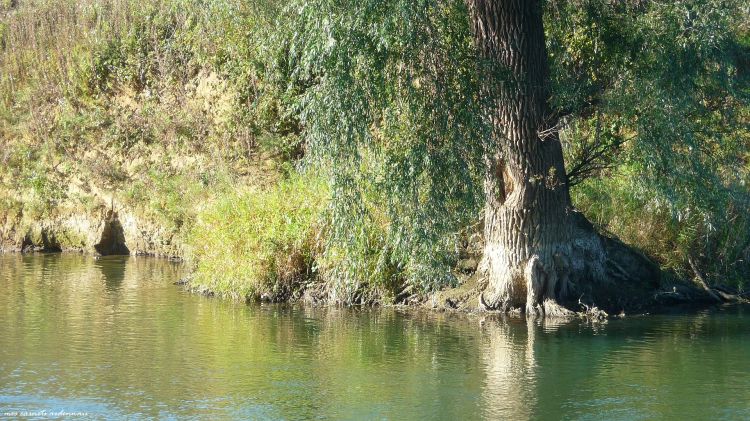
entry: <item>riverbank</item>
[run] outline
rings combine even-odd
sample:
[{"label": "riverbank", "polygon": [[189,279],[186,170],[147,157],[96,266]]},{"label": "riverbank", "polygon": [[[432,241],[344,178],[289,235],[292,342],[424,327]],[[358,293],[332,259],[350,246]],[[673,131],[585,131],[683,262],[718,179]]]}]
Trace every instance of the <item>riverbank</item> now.
[{"label": "riverbank", "polygon": [[[236,199],[219,206],[217,215],[201,220],[203,233],[189,238],[195,239],[212,238],[219,241],[192,244],[202,246],[202,252],[184,262],[189,273],[177,283],[193,293],[241,302],[298,303],[309,306],[340,306],[391,307],[456,312],[485,312],[481,304],[481,295],[485,286],[476,270],[481,257],[481,238],[474,236],[460,253],[461,258],[451,273],[457,280],[456,284],[434,291],[421,290],[407,283],[391,284],[389,288],[362,283],[347,302],[336,293],[337,284],[328,280],[315,260],[314,244],[307,242],[311,237],[303,231],[287,241],[279,249],[261,250],[268,245],[253,238],[244,238],[248,242],[236,255],[230,254],[237,250],[225,236],[243,237],[249,231],[233,223],[238,219],[221,210],[223,206],[238,207]],[[26,225],[26,231],[2,227],[0,252],[33,253],[81,253],[92,256],[125,255],[161,257],[183,262],[183,251],[190,248],[186,243],[172,242],[176,237],[161,226],[153,230],[129,213],[116,213],[111,210],[101,214],[100,218],[72,217]],[[571,316],[602,318],[666,312],[681,308],[688,311],[729,303],[747,303],[750,294],[725,285],[712,286],[663,274],[658,284],[646,283],[635,285],[615,281],[566,302],[566,307],[574,312]],[[256,194],[256,203],[239,214],[249,211],[256,215],[255,224],[267,225],[282,215],[289,215],[289,211],[268,205],[270,198]],[[283,227],[276,227],[276,239],[284,238]],[[295,225],[294,219],[286,217],[285,222]],[[213,263],[222,262],[220,266],[206,265],[206,261]],[[264,266],[266,273],[256,271]],[[288,233],[297,232],[288,226]],[[248,278],[252,282],[240,282]],[[295,222],[304,225],[310,222]]]},{"label": "riverbank", "polygon": [[[352,167],[349,182],[332,185],[332,161],[315,160],[300,108],[318,86],[300,72],[275,19],[284,15],[271,1],[263,11],[237,0],[212,4],[209,13],[198,3],[115,0],[62,1],[0,4],[0,250],[146,255],[186,259],[192,271],[191,289],[238,301],[296,301],[342,305],[405,305],[468,310],[479,308],[483,285],[473,277],[482,253],[480,165],[467,165],[470,155],[446,150],[444,158],[421,161],[422,152],[403,157],[400,152],[428,139],[424,145],[442,144],[430,114],[387,114],[364,130],[392,151],[362,150],[363,160]],[[571,187],[572,204],[608,238],[621,240],[648,257],[640,268],[650,276],[628,278],[633,264],[620,265],[608,284],[584,287],[567,306],[577,309],[599,307],[611,314],[641,312],[660,302],[725,301],[745,290],[750,274],[750,219],[747,214],[747,164],[724,164],[750,161],[714,158],[705,183],[665,190],[641,184],[645,171],[631,160],[610,165]],[[586,118],[566,129],[565,158],[571,165],[601,121]],[[460,156],[461,177],[449,180],[433,164]],[[608,126],[609,136],[635,136],[639,129],[626,120]],[[338,114],[330,119],[331,126],[319,143],[338,133]],[[619,113],[603,110],[602,120],[619,121]],[[409,183],[394,182],[396,173],[413,178]],[[715,150],[725,150],[712,139],[703,139]],[[450,139],[465,139],[462,131]],[[434,215],[423,212],[431,204]]]},{"label": "riverbank", "polygon": [[126,210],[116,212],[111,209],[98,209],[88,214],[71,212],[58,209],[58,214],[47,219],[36,221],[24,220],[23,216],[13,218],[7,215],[0,227],[0,252],[66,252],[105,255],[146,255],[159,257],[178,258],[183,254],[183,247],[175,238],[175,234],[162,226],[140,219],[134,214]]}]

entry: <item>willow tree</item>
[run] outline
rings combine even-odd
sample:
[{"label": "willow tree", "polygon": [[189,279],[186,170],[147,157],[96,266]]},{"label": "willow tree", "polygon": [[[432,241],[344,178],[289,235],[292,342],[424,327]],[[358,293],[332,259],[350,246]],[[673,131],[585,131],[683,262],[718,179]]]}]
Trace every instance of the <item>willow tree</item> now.
[{"label": "willow tree", "polygon": [[[560,132],[567,122],[590,120],[593,114],[628,120],[596,133],[611,131],[610,141],[600,149],[599,143],[572,163],[575,177],[607,166],[607,159],[664,160],[666,167],[686,159],[693,163],[692,148],[681,148],[686,132],[671,137],[692,118],[700,120],[697,105],[724,94],[721,90],[701,89],[710,69],[719,68],[714,79],[727,81],[732,71],[712,54],[696,54],[695,45],[720,41],[733,19],[712,17],[718,5],[694,0],[671,9],[642,2],[609,4],[593,1],[479,0],[447,1],[318,0],[291,2],[287,12],[274,72],[289,84],[288,108],[298,115],[308,143],[308,158],[329,171],[333,187],[333,236],[339,246],[330,249],[366,252],[375,243],[367,225],[380,217],[387,232],[376,242],[382,249],[371,266],[393,266],[410,282],[422,282],[433,288],[441,285],[452,234],[482,214],[485,247],[480,270],[486,282],[480,301],[486,308],[550,314],[563,313],[583,292],[603,299],[610,291],[654,288],[660,270],[641,254],[600,233],[573,207]],[[611,8],[613,22],[633,14],[644,17],[631,37],[615,28],[600,41],[611,49],[595,71],[582,74],[579,60],[569,67],[557,56],[555,69],[565,75],[551,75],[543,8],[562,5],[574,10],[579,7]],[[689,81],[697,95],[684,100],[685,108],[666,108],[662,114],[674,119],[631,112],[640,105],[618,99],[649,97],[640,109],[657,109],[681,90],[673,82],[661,84],[657,95],[627,69],[641,67],[648,74],[664,74],[674,80]],[[667,52],[657,55],[644,49],[656,26],[672,22],[674,33],[700,34],[695,38],[668,45],[690,60],[675,66]],[[346,268],[357,267],[357,258],[343,262]],[[567,34],[551,42],[560,49]],[[625,149],[622,137],[633,132]],[[658,177],[671,183],[680,176]],[[696,15],[706,23],[696,26]],[[362,274],[350,271],[350,280]],[[566,29],[554,28],[559,37]],[[571,87],[559,82],[572,79]],[[577,56],[589,53],[582,47]]]},{"label": "willow tree", "polygon": [[[484,230],[485,246],[482,270],[486,271],[488,285],[481,303],[488,307],[503,309],[525,307],[527,313],[557,314],[566,311],[557,304],[566,299],[571,284],[604,282],[617,271],[620,277],[644,276],[639,267],[651,265],[639,255],[620,245],[614,252],[583,218],[575,213],[570,199],[569,184],[559,137],[557,112],[550,107],[550,82],[541,2],[524,0],[468,0],[475,41],[482,56],[507,76],[499,83],[486,86],[486,94],[494,99],[487,114],[491,117],[495,136],[500,146],[496,152],[486,157]],[[625,259],[630,260],[631,265],[623,265]]]},{"label": "willow tree", "polygon": [[[486,306],[503,308],[525,306],[528,312],[543,310],[549,311],[552,304],[567,293],[567,283],[587,262],[573,250],[573,240],[583,236],[587,251],[595,256],[594,265],[601,265],[602,246],[591,239],[591,234],[576,231],[571,215],[572,209],[561,144],[556,129],[557,120],[549,105],[549,75],[541,6],[538,1],[514,0],[469,0],[474,37],[480,52],[487,60],[509,76],[495,86],[487,86],[487,94],[494,99],[489,114],[493,117],[494,133],[501,146],[497,152],[486,157],[485,188],[486,201],[484,218],[485,242],[483,265],[487,273],[489,290],[483,299]],[[602,272],[602,268],[594,266],[594,271]]]}]

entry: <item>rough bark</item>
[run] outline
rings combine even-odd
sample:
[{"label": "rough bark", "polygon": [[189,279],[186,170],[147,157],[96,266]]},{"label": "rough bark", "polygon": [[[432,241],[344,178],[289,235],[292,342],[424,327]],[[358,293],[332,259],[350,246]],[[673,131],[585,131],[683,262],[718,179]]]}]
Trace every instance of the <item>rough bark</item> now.
[{"label": "rough bark", "polygon": [[[529,314],[560,315],[570,314],[563,305],[572,292],[579,293],[595,282],[609,282],[618,279],[633,283],[632,266],[649,266],[647,259],[632,253],[623,245],[598,235],[591,225],[572,208],[561,145],[556,127],[557,122],[548,102],[548,67],[540,2],[535,0],[467,0],[471,15],[475,41],[483,58],[493,66],[486,93],[494,101],[487,113],[493,120],[498,148],[487,152],[485,186],[486,199],[484,223],[485,247],[481,267],[488,281],[480,301],[486,308],[506,310],[523,309]],[[645,276],[653,277],[652,263]],[[618,260],[627,264],[618,268]],[[608,250],[615,258],[610,260]]]}]

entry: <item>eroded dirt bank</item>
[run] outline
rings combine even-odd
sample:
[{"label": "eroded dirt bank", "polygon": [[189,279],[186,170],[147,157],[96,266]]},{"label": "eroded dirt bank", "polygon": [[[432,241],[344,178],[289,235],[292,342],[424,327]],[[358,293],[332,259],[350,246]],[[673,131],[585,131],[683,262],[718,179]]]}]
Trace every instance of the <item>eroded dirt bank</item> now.
[{"label": "eroded dirt bank", "polygon": [[149,255],[161,257],[177,258],[183,255],[184,249],[178,240],[175,232],[167,228],[140,218],[134,213],[126,209],[115,210],[111,209],[101,209],[87,214],[59,212],[55,215],[32,221],[24,219],[22,215],[0,215],[0,252],[81,252],[100,255]]}]

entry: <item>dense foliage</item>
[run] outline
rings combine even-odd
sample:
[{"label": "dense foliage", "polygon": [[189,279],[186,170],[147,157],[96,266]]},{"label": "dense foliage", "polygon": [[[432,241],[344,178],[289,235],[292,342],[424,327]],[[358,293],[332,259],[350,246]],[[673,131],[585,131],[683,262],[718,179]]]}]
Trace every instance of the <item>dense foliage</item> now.
[{"label": "dense foliage", "polygon": [[475,58],[465,8],[461,2],[441,2],[314,1],[293,3],[289,8],[295,12],[287,26],[295,29],[288,41],[290,50],[296,52],[295,81],[305,77],[311,86],[300,95],[298,105],[309,152],[308,164],[331,169],[328,174],[332,184],[331,233],[328,257],[338,259],[334,273],[344,301],[355,292],[361,283],[386,273],[421,288],[432,288],[453,282],[451,269],[457,257],[457,235],[459,230],[478,219],[477,200],[481,200],[481,169],[487,129],[480,105],[478,63]]},{"label": "dense foliage", "polygon": [[[551,70],[553,107],[558,111],[565,148],[576,204],[604,230],[640,247],[682,276],[710,276],[717,281],[747,279],[750,238],[748,171],[749,132],[748,11],[741,1],[698,0],[663,3],[653,2],[551,1],[544,6]],[[301,1],[290,4],[286,21],[293,32],[282,39],[296,68],[291,82],[309,85],[296,104],[314,162],[324,161],[333,182],[334,242],[342,240],[352,259],[339,267],[350,272],[366,259],[361,250],[380,249],[407,281],[434,288],[449,282],[447,266],[454,262],[458,228],[478,219],[481,208],[482,153],[490,147],[485,116],[481,116],[481,85],[488,77],[486,64],[477,61],[471,42],[467,13],[461,2],[435,1]],[[388,228],[374,245],[368,230],[368,219],[385,218]],[[343,279],[362,280],[361,273]]]},{"label": "dense foliage", "polygon": [[728,276],[736,282],[748,278],[750,223],[746,210],[750,208],[748,152],[750,148],[749,123],[750,87],[748,29],[748,11],[741,1],[681,1],[665,3],[622,2],[614,5],[598,2],[549,2],[548,27],[556,106],[567,116],[565,134],[570,167],[576,176],[594,175],[575,190],[576,204],[604,228],[643,248],[682,276],[695,276],[694,271],[708,272],[716,281]]},{"label": "dense foliage", "polygon": [[[482,114],[482,87],[489,77],[503,78],[476,58],[464,2],[441,0],[294,0],[289,2],[229,0],[105,0],[69,1],[19,0],[0,4],[0,215],[21,215],[30,221],[53,213],[64,203],[77,202],[80,210],[102,207],[114,199],[165,225],[191,245],[205,287],[241,295],[257,295],[297,269],[278,268],[285,253],[295,249],[304,256],[305,273],[329,279],[335,301],[370,301],[362,289],[387,295],[407,285],[422,291],[457,283],[454,269],[468,234],[477,231],[482,209],[483,154],[492,147],[487,119]],[[544,4],[553,106],[558,113],[575,205],[605,231],[635,245],[681,277],[705,276],[713,282],[745,282],[750,276],[750,23],[750,9],[739,0],[686,0],[667,2],[579,0],[549,0]],[[238,270],[219,274],[229,255],[205,244],[244,256]],[[245,236],[231,234],[237,226],[246,226]]]}]

